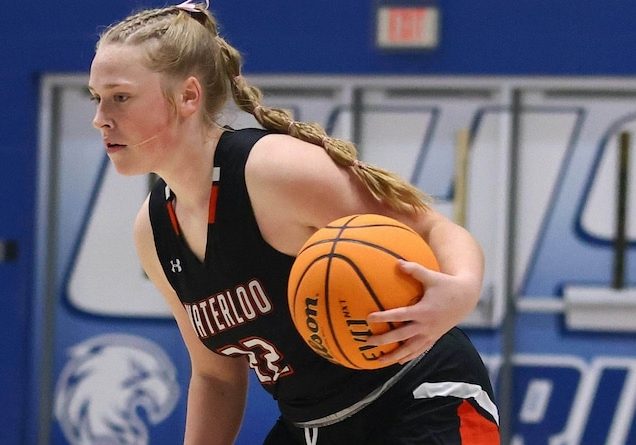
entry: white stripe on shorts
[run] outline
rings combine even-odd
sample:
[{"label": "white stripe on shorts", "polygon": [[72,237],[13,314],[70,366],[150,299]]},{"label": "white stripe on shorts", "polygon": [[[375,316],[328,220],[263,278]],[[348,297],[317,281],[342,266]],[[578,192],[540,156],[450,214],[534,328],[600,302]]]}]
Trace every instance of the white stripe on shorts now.
[{"label": "white stripe on shorts", "polygon": [[302,428],[313,427],[324,427],[341,421],[349,417],[358,412],[378,398],[394,385],[420,361],[428,352],[428,349],[418,357],[409,362],[405,365],[382,385],[374,390],[364,398],[350,406],[339,411],[321,418],[308,421],[298,422],[294,422],[294,426]]},{"label": "white stripe on shorts", "polygon": [[488,395],[479,385],[462,382],[429,382],[420,384],[413,392],[414,399],[421,399],[437,397],[456,397],[462,399],[467,399],[471,398],[475,400],[482,409],[486,410],[494,419],[498,426],[499,422],[499,417],[497,408]]}]

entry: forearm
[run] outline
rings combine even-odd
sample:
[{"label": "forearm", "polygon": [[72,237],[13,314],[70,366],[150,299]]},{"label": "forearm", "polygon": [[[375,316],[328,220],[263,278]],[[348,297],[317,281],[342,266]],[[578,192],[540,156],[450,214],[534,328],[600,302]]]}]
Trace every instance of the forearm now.
[{"label": "forearm", "polygon": [[366,340],[369,345],[380,345],[403,342],[402,346],[383,357],[390,362],[397,361],[404,363],[417,357],[432,347],[439,338],[463,321],[475,307],[479,299],[483,277],[484,265],[483,255],[479,244],[466,230],[440,215],[432,211],[418,219],[419,224],[413,224],[432,249],[439,263],[440,271],[429,269],[416,262],[406,261],[398,263],[401,271],[422,283],[424,293],[421,299],[416,303],[409,305],[372,313],[367,318],[368,323],[403,323],[402,325],[385,333],[373,335]]},{"label": "forearm", "polygon": [[467,315],[477,304],[480,295],[484,272],[484,258],[482,250],[479,244],[467,230],[447,220],[442,220],[437,224],[433,225],[428,233],[427,240],[437,258],[441,272],[452,276],[461,281],[464,292],[452,295],[454,299],[459,299],[459,301],[451,302],[451,305],[462,308],[463,316]]},{"label": "forearm", "polygon": [[428,237],[428,241],[436,255],[441,271],[448,274],[456,276],[462,276],[473,279],[480,284],[483,277],[484,267],[484,259],[481,247],[472,235],[462,227],[451,223],[435,225],[431,230]]},{"label": "forearm", "polygon": [[245,404],[246,382],[240,379],[236,382],[225,382],[193,374],[189,384],[186,425],[184,445],[228,445],[233,444],[241,424]]}]

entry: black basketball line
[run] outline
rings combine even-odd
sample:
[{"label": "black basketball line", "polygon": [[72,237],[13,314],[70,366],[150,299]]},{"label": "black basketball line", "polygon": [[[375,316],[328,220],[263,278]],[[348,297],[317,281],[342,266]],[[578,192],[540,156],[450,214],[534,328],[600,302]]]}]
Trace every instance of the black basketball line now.
[{"label": "black basketball line", "polygon": [[364,286],[372,297],[377,307],[382,311],[387,310],[380,301],[377,296],[370,284],[360,269],[355,262],[345,255],[336,253],[331,257],[341,259],[348,263],[352,268],[361,280],[363,282]]},{"label": "black basketball line", "polygon": [[[329,280],[330,270],[333,258],[337,258],[345,261],[350,266],[361,281],[377,307],[381,311],[386,309],[380,301],[377,295],[364,275],[356,263],[346,256],[342,254],[335,253],[331,254],[324,254],[314,259],[307,265],[297,281],[294,291],[294,296],[292,314],[296,312],[297,299],[299,295],[298,289],[305,276],[314,264],[322,260],[327,259],[327,267],[325,275],[324,290],[324,305],[326,312],[326,318],[328,325],[328,332],[334,341],[337,348],[340,353],[352,367],[359,369],[363,369],[351,361],[343,349],[335,334],[335,329],[332,320],[329,302]],[[396,326],[391,322],[387,322],[392,330]]]},{"label": "black basketball line", "polygon": [[338,226],[327,225],[324,229],[340,229],[336,236],[328,239],[324,239],[316,241],[310,244],[303,247],[301,251],[299,251],[297,255],[299,255],[303,252],[309,248],[319,244],[323,244],[329,242],[337,242],[341,237],[342,232],[346,229],[348,230],[363,229],[377,227],[388,227],[395,228],[407,231],[416,235],[418,234],[411,229],[401,225],[386,223],[371,223],[363,225],[357,226],[349,226],[347,225],[359,217],[359,215],[356,215],[345,222],[344,225]]},{"label": "black basketball line", "polygon": [[[323,244],[329,242],[333,243],[331,250],[329,254],[324,254],[312,260],[310,264],[306,266],[305,270],[302,273],[297,283],[294,293],[293,309],[295,313],[296,302],[298,294],[298,288],[308,270],[309,270],[314,263],[321,259],[326,258],[328,259],[327,272],[329,269],[330,255],[334,251],[338,238],[338,237],[332,239],[326,240],[322,240],[318,243],[315,243],[302,249],[297,255],[298,256],[310,247],[317,244]],[[354,215],[346,222],[348,223],[352,221],[358,217],[358,215]],[[344,227],[339,231],[338,235],[341,234],[344,229]]]},{"label": "black basketball line", "polygon": [[[361,215],[354,215],[341,226],[333,226],[327,225],[326,228],[333,229],[339,229],[337,233],[334,237],[317,241],[304,247],[297,255],[314,246],[327,243],[332,243],[330,252],[321,255],[313,259],[305,268],[297,282],[294,292],[293,309],[294,314],[297,302],[298,294],[298,289],[306,274],[316,262],[327,258],[327,262],[324,286],[325,304],[328,326],[331,336],[341,354],[351,366],[357,369],[363,369],[352,362],[344,351],[335,334],[335,330],[333,325],[329,303],[329,288],[328,284],[331,271],[331,266],[334,258],[338,258],[344,260],[354,271],[361,281],[377,307],[381,311],[386,310],[364,275],[358,266],[351,259],[344,255],[336,252],[338,242],[351,243],[355,243],[377,249],[398,259],[404,259],[401,255],[380,245],[370,242],[346,237],[342,237],[343,231],[361,228],[384,227],[389,227],[396,228],[410,232],[417,236],[417,234],[410,229],[396,224],[372,223],[359,226],[350,226],[348,225]],[[386,322],[392,330],[397,326],[392,322]]]},{"label": "black basketball line", "polygon": [[308,271],[311,269],[312,265],[321,260],[329,256],[325,254],[315,258],[307,265],[297,281],[296,286],[294,290],[294,294],[293,307],[291,311],[293,313],[295,313],[295,308],[297,303],[298,293],[298,289]]},{"label": "black basketball line", "polygon": [[330,252],[327,254],[328,258],[327,266],[325,276],[325,281],[323,287],[324,289],[326,317],[330,333],[337,347],[341,354],[351,366],[358,368],[357,367],[344,352],[334,332],[333,324],[331,318],[331,313],[329,303],[329,280],[331,272],[331,267],[335,253],[336,246],[341,235],[346,229],[346,224],[354,220],[358,216],[355,216],[350,219],[345,224],[339,231],[335,238],[333,240],[333,244]]},{"label": "black basketball line", "polygon": [[327,318],[329,325],[329,330],[333,339],[334,339],[337,347],[343,357],[355,368],[362,369],[360,368],[350,361],[335,337],[328,307],[328,278],[332,255],[328,254],[324,254],[315,258],[307,265],[297,281],[294,291],[293,307],[289,310],[294,315],[296,312],[297,299],[299,295],[299,291],[298,290],[305,276],[314,264],[322,260],[327,259],[328,263],[325,275],[325,281],[324,285],[325,293],[325,306],[327,313]]},{"label": "black basketball line", "polygon": [[[318,260],[328,257],[327,273],[325,279],[325,286],[328,280],[330,266],[331,256],[335,255],[335,250],[338,242],[344,242],[355,243],[380,250],[398,259],[406,259],[399,254],[383,246],[367,241],[350,238],[345,238],[341,237],[342,233],[347,229],[351,230],[357,228],[380,227],[390,227],[402,229],[412,233],[418,237],[417,233],[408,228],[399,225],[389,224],[369,224],[361,226],[346,226],[361,215],[354,215],[341,226],[326,226],[330,228],[339,228],[338,234],[334,238],[319,240],[305,247],[298,255],[311,247],[327,243],[333,243],[330,252],[322,255],[314,259],[306,268],[303,272],[298,282],[299,284],[310,267]],[[294,296],[294,308],[298,291],[298,284]],[[359,269],[357,271],[359,275]]]},{"label": "black basketball line", "polygon": [[[323,258],[327,258],[327,263],[325,276],[325,280],[323,284],[325,299],[324,305],[331,335],[335,342],[337,347],[341,354],[352,366],[357,367],[354,363],[352,363],[342,349],[334,334],[333,326],[331,320],[331,315],[328,304],[329,300],[329,285],[328,287],[332,259],[334,255],[335,248],[341,234],[347,227],[346,225],[357,218],[359,216],[355,215],[350,218],[343,226],[341,226],[336,237],[328,240],[321,240],[318,244],[323,244],[329,242],[333,243],[330,251],[328,254],[324,254],[316,258],[308,265],[298,281],[294,296],[294,311],[295,313],[296,301],[298,294],[298,288],[299,284],[312,265]],[[306,250],[310,246],[306,246],[298,255]]]},{"label": "black basketball line", "polygon": [[[305,250],[318,245],[328,243],[333,243],[334,245],[331,251],[333,252],[336,247],[336,243],[348,243],[364,245],[364,246],[374,248],[390,255],[398,259],[406,259],[399,254],[381,245],[376,244],[372,242],[357,239],[349,238],[331,238],[333,239],[321,240],[316,242],[306,248]],[[331,252],[328,254],[322,254],[325,255],[329,255]]]},{"label": "black basketball line", "polygon": [[352,230],[355,229],[360,229],[376,227],[387,227],[398,228],[403,230],[412,231],[409,227],[405,227],[399,224],[385,223],[367,223],[367,224],[351,226],[347,224],[354,220],[353,219],[348,221],[343,225],[340,226],[328,224],[325,228],[330,229],[335,229],[344,228]]},{"label": "black basketball line", "polygon": [[[366,224],[363,226],[347,226],[362,215],[355,215],[344,223],[333,240],[333,244],[329,255],[330,257],[327,267],[327,271],[325,279],[325,306],[327,313],[327,318],[331,336],[341,354],[354,368],[360,368],[351,362],[349,358],[344,352],[335,334],[330,311],[329,296],[328,278],[330,274],[332,259],[336,257],[342,259],[350,265],[361,280],[368,293],[370,294],[375,304],[382,312],[385,308],[378,298],[375,292],[358,266],[349,258],[341,254],[336,253],[336,247],[339,242],[354,242],[376,248],[393,256],[402,257],[387,249],[369,242],[346,238],[341,238],[344,230],[365,227],[392,227],[410,231],[410,230],[398,225],[390,224]],[[387,322],[392,330],[396,326],[391,322]]]},{"label": "black basketball line", "polygon": [[[377,295],[368,281],[365,276],[355,262],[348,257],[342,254],[335,253],[330,257],[340,259],[345,261],[354,271],[363,284],[369,294],[380,311],[387,310],[380,301]],[[330,333],[343,357],[345,357],[350,364],[358,369],[362,369],[350,361],[349,358],[344,352],[336,335],[329,309],[330,308],[329,301],[329,293],[328,280],[326,280],[325,287],[325,305],[327,312],[327,317]],[[396,327],[393,322],[386,322],[392,330]],[[329,275],[331,262],[330,260],[326,275]]]}]

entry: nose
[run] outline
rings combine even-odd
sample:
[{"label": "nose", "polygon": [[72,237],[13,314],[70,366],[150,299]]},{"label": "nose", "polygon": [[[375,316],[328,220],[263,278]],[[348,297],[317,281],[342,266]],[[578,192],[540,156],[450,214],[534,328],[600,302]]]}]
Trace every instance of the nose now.
[{"label": "nose", "polygon": [[96,108],[95,114],[92,121],[93,126],[97,129],[112,128],[112,120],[108,118],[103,108],[103,104],[99,103]]}]

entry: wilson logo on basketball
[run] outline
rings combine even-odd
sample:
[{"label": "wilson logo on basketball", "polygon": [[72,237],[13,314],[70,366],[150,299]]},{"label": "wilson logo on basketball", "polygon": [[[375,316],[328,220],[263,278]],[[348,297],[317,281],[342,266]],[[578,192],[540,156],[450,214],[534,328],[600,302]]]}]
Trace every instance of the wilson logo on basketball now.
[{"label": "wilson logo on basketball", "polygon": [[318,301],[317,298],[306,298],[305,301],[306,326],[310,334],[307,340],[308,345],[316,352],[320,355],[329,360],[334,360],[328,349],[323,338],[320,334],[319,326],[316,320],[316,316],[318,315],[317,308]]}]

